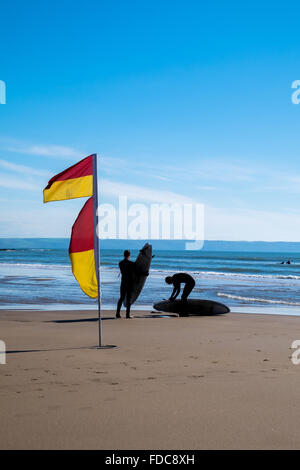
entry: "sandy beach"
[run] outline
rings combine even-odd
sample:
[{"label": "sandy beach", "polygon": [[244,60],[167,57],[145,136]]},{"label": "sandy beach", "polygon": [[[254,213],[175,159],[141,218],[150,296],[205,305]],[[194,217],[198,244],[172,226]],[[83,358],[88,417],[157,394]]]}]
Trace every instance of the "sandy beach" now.
[{"label": "sandy beach", "polygon": [[152,318],[150,312],[134,312],[135,318],[115,320],[112,312],[106,311],[103,315],[103,344],[118,345],[116,349],[102,350],[92,349],[97,343],[96,313],[84,311],[2,311],[0,313],[0,338],[6,342],[8,364],[0,366],[0,449],[249,449],[295,449],[300,447],[299,423],[300,419],[299,397],[300,383],[300,366],[293,365],[290,359],[292,341],[300,337],[300,318],[270,315],[230,314],[218,317],[170,318]]}]

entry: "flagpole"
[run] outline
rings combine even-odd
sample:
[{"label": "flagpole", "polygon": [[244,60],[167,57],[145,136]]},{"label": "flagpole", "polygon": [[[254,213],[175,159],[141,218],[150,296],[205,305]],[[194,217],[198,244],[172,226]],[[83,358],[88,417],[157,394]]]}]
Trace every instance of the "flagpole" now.
[{"label": "flagpole", "polygon": [[96,275],[98,287],[98,347],[101,348],[102,346],[102,337],[101,310],[100,287],[100,259],[99,240],[97,232],[98,222],[98,188],[97,165],[97,154],[93,154],[93,215],[94,237],[94,249],[95,263]]}]

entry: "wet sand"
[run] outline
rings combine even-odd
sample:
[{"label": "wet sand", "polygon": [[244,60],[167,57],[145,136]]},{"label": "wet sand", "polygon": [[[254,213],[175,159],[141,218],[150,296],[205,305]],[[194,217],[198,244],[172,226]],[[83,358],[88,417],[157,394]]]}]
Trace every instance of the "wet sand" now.
[{"label": "wet sand", "polygon": [[135,318],[115,320],[112,312],[104,311],[103,330],[103,343],[117,345],[115,349],[97,350],[97,323],[93,320],[97,313],[89,311],[63,312],[11,311],[0,310],[0,339],[7,343],[7,365],[0,365],[0,449],[295,449],[300,448],[299,422],[300,366],[293,365],[290,359],[292,342],[300,337],[300,318],[270,315],[230,314],[218,317],[164,318],[146,318],[151,312],[134,312]]}]

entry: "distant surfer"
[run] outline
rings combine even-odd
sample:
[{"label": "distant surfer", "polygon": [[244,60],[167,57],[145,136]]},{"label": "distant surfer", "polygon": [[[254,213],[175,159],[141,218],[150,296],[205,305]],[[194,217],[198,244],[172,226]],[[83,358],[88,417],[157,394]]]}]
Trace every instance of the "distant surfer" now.
[{"label": "distant surfer", "polygon": [[132,292],[134,275],[135,269],[135,263],[130,260],[130,251],[125,249],[124,254],[124,260],[120,261],[119,266],[121,274],[120,297],[117,305],[116,318],[121,318],[120,312],[122,304],[126,296],[127,296],[126,318],[130,318],[130,300]]},{"label": "distant surfer", "polygon": [[169,276],[165,278],[165,282],[170,285],[173,284],[174,288],[170,298],[169,299],[171,302],[175,300],[179,294],[181,289],[181,283],[185,284],[181,298],[181,300],[186,301],[189,295],[193,289],[195,285],[195,281],[193,277],[190,275],[186,273],[177,273],[172,276]]}]

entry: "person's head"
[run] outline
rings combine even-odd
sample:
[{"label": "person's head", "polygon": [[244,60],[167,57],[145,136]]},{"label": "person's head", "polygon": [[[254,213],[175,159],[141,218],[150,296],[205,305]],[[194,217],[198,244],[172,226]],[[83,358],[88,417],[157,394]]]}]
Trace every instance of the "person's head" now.
[{"label": "person's head", "polygon": [[131,254],[129,250],[125,250],[124,253],[124,258],[129,259]]},{"label": "person's head", "polygon": [[165,278],[165,282],[168,284],[172,284],[172,277],[168,276]]}]

